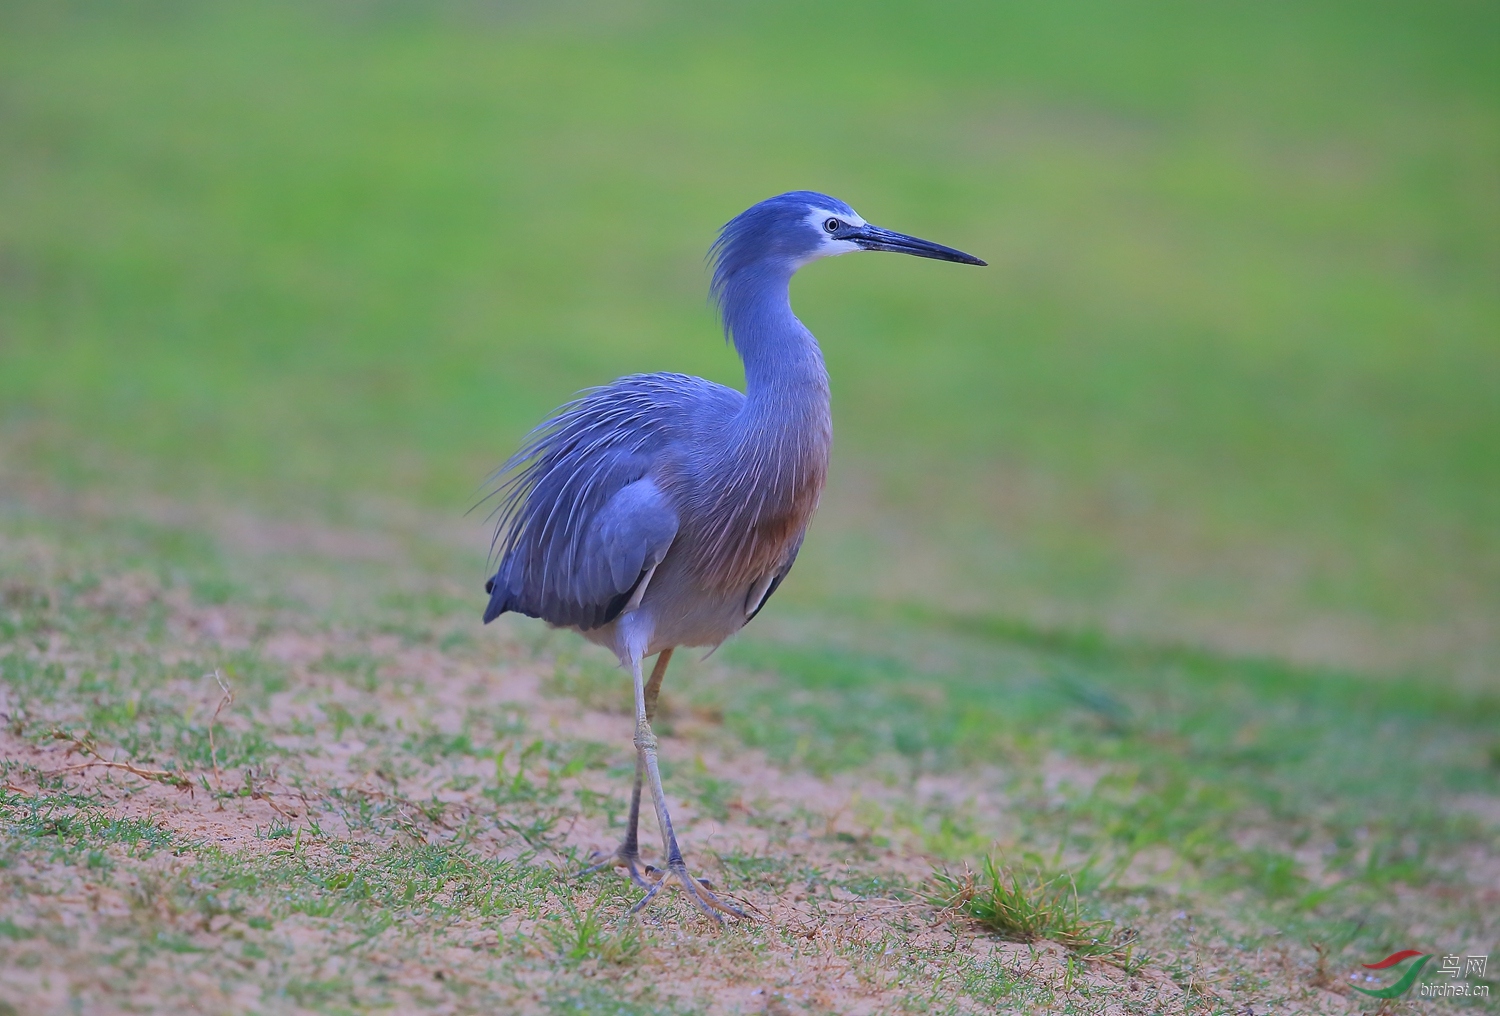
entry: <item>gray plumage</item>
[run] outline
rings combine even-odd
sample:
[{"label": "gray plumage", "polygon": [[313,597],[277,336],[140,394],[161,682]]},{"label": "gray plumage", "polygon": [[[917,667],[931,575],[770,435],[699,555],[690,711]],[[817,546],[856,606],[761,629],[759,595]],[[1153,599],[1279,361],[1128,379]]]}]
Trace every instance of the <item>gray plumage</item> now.
[{"label": "gray plumage", "polygon": [[[757,204],[726,224],[712,249],[714,293],[726,331],[745,365],[745,392],[673,372],[633,375],[584,393],[531,433],[519,451],[501,468],[494,547],[499,556],[484,622],[510,610],[574,630],[613,651],[636,678],[639,762],[629,835],[615,857],[636,876],[635,827],[642,770],[650,770],[671,871],[707,912],[733,911],[686,877],[660,794],[649,717],[670,650],[678,646],[717,646],[755,616],[791,569],[824,486],[832,435],[828,379],[817,341],[790,309],[788,286],[797,269],[821,257],[860,250],[887,250],[971,264],[985,263],[962,252],[869,225],[843,202],[815,192],[790,192]],[[641,680],[641,659],[660,653],[649,693]]]}]

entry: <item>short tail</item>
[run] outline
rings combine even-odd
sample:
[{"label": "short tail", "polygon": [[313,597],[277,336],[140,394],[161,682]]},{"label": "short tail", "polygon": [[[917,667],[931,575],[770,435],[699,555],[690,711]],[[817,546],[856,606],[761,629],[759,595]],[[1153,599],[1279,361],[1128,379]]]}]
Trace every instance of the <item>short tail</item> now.
[{"label": "short tail", "polygon": [[490,578],[485,585],[485,592],[490,595],[490,599],[483,615],[483,623],[488,624],[501,614],[509,610],[507,591],[503,587],[498,585],[495,578]]}]

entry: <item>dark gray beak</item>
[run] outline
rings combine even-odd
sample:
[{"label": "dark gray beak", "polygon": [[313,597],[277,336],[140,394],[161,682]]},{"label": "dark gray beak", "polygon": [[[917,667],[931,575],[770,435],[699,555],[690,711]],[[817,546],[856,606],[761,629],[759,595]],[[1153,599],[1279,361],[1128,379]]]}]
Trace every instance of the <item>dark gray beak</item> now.
[{"label": "dark gray beak", "polygon": [[927,258],[985,267],[986,262],[962,251],[935,243],[867,224],[842,233],[838,238],[850,240],[866,250],[896,252]]}]

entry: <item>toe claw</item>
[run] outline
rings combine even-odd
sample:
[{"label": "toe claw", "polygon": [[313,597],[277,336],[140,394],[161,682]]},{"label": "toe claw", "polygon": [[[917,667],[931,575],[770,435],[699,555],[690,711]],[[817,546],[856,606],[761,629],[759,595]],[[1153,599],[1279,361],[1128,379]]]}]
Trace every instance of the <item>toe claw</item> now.
[{"label": "toe claw", "polygon": [[669,865],[668,871],[660,873],[659,880],[654,883],[644,898],[631,908],[630,914],[639,913],[653,902],[668,882],[676,882],[685,890],[696,907],[706,916],[722,925],[724,914],[743,919],[748,916],[744,911],[720,899],[713,891],[713,885],[709,880],[693,877],[684,864],[679,861]]},{"label": "toe claw", "polygon": [[748,916],[742,910],[721,900],[715,893],[715,885],[710,879],[693,877],[680,859],[671,862],[665,870],[641,862],[638,852],[627,851],[623,843],[619,849],[609,853],[595,851],[590,857],[591,864],[571,877],[578,879],[609,867],[624,867],[635,884],[645,891],[645,895],[628,912],[633,915],[640,913],[654,901],[669,882],[676,882],[685,890],[697,908],[717,923],[722,924],[724,914],[743,919]]},{"label": "toe claw", "polygon": [[[607,854],[598,850],[591,854],[589,866],[574,874],[572,878],[576,880],[610,867],[624,867],[632,881],[643,889],[649,889],[651,885],[641,874],[642,866],[638,852],[627,851],[623,845],[616,850]],[[654,870],[649,866],[644,866],[647,872]]]}]

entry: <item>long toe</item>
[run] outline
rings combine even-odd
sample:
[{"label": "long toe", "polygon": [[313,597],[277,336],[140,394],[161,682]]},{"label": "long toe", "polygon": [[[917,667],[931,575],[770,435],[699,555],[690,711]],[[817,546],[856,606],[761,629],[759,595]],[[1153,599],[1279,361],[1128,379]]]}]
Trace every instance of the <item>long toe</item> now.
[{"label": "long toe", "polygon": [[[595,852],[590,859],[593,863],[573,875],[573,879],[581,879],[604,869],[614,867],[624,867],[635,884],[644,889],[650,890],[654,885],[643,876],[639,853],[628,851],[623,845],[611,853]],[[649,865],[644,867],[647,872],[652,870]]]},{"label": "long toe", "polygon": [[741,909],[724,901],[712,891],[712,885],[708,880],[692,877],[684,864],[673,867],[672,873],[680,884],[683,885],[700,910],[722,924],[721,914],[726,914],[736,918],[745,919],[749,916]]},{"label": "long toe", "polygon": [[669,882],[674,882],[682,887],[700,911],[718,923],[723,923],[723,914],[742,919],[749,917],[743,910],[722,900],[710,889],[708,881],[693,877],[683,862],[669,865],[668,869],[656,883],[650,886],[645,896],[631,908],[630,914],[638,914],[655,901]]}]

